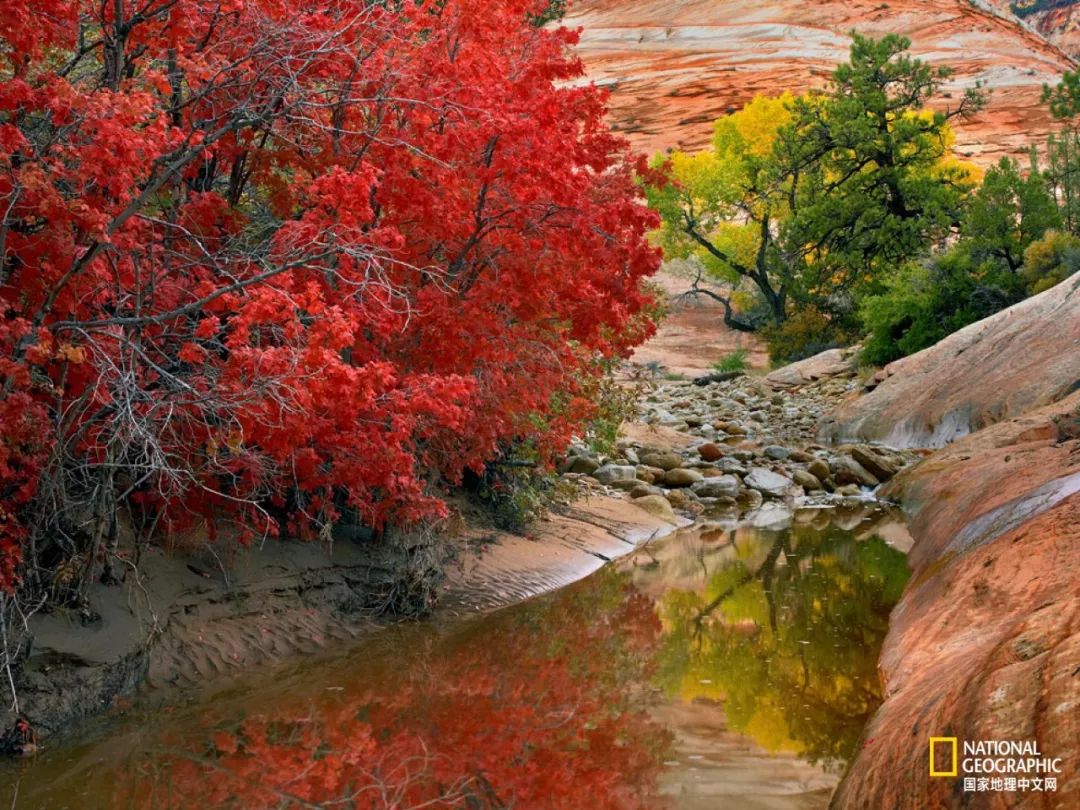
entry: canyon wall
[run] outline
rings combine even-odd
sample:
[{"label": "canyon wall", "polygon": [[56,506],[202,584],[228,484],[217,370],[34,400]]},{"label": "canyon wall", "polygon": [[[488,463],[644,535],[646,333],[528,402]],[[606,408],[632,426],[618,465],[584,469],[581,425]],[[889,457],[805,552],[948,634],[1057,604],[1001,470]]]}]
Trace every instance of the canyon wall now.
[{"label": "canyon wall", "polygon": [[1080,2],[1076,0],[988,0],[992,5],[1002,12],[1014,15],[1064,51],[1074,56],[1080,55]]},{"label": "canyon wall", "polygon": [[1070,58],[1013,17],[964,0],[782,0],[751,4],[738,0],[640,0],[582,0],[573,6],[564,23],[582,29],[579,50],[591,79],[611,89],[612,121],[638,148],[650,152],[673,147],[696,149],[708,143],[714,119],[738,108],[755,95],[804,90],[823,85],[836,64],[846,59],[851,31],[880,36],[894,31],[912,38],[914,54],[933,63],[953,66],[957,73],[937,103],[942,109],[958,104],[964,89],[980,81],[993,92],[988,109],[959,127],[959,150],[984,165],[1005,154],[1022,153],[1030,142],[1050,131],[1053,123],[1040,101],[1042,84],[1055,82],[1073,63]]},{"label": "canyon wall", "polygon": [[[892,375],[872,393],[849,403],[825,425],[826,433],[876,439],[904,438],[909,445],[960,437],[890,483],[883,494],[903,502],[915,544],[911,552],[912,580],[893,614],[880,665],[887,698],[865,732],[863,746],[834,799],[837,808],[1017,807],[1060,808],[1080,806],[1080,481],[1080,278],[1073,277],[1052,290],[954,335],[934,347],[890,367]],[[1035,740],[1044,756],[1064,758],[1056,793],[963,793],[962,779],[928,777],[927,754],[930,736],[958,737],[962,740]]]}]

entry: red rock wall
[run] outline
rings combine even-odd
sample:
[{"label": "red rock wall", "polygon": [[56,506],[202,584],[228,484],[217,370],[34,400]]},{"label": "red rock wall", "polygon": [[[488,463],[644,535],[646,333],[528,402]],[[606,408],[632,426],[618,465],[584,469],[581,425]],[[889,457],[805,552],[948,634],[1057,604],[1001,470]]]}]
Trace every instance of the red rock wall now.
[{"label": "red rock wall", "polygon": [[911,37],[916,55],[957,69],[956,80],[938,103],[942,108],[957,104],[963,89],[980,80],[994,91],[989,109],[961,127],[959,146],[963,153],[985,164],[1004,154],[1023,152],[1032,137],[1044,136],[1052,124],[1040,101],[1042,83],[1053,82],[1073,64],[1063,53],[1018,23],[961,0],[780,0],[759,3],[742,0],[639,0],[581,0],[573,6],[565,24],[583,29],[579,51],[593,80],[612,88],[612,120],[641,150],[654,151],[672,147],[696,149],[708,144],[712,121],[760,93],[775,94],[786,90],[799,91],[822,85],[835,65],[846,58],[851,30],[878,36],[894,31]]},{"label": "red rock wall", "polygon": [[[852,399],[825,424],[825,434],[929,447],[955,440],[891,482],[883,493],[904,503],[915,544],[910,554],[913,578],[893,614],[880,665],[887,698],[867,729],[864,745],[834,799],[837,808],[1080,808],[1080,347],[1080,277],[1075,276],[1057,287],[955,334],[930,349],[887,367],[888,378],[872,393]],[[964,793],[961,779],[928,777],[928,745],[931,735],[974,740],[1035,740],[1045,755],[1065,759],[1055,793]]]},{"label": "red rock wall", "polygon": [[855,398],[835,412],[822,426],[823,438],[834,440],[871,440],[904,447],[938,447],[979,429],[1056,401],[1080,387],[1080,276],[1073,276],[1055,287],[951,335],[933,347],[891,364],[884,369],[885,379],[872,393]]},{"label": "red rock wall", "polygon": [[1024,22],[1043,36],[1050,42],[1068,54],[1075,56],[1080,55],[1080,3],[1075,0],[1060,0],[1036,2],[1029,0],[1020,0],[1019,4],[1011,0],[989,0],[990,4],[1004,14],[1011,15],[1014,6],[1028,6],[1037,5],[1041,9],[1029,15],[1019,15]]},{"label": "red rock wall", "polygon": [[1057,8],[1042,15],[1035,21],[1038,30],[1042,33],[1052,42],[1067,53],[1075,56],[1080,55],[1080,5],[1073,4],[1066,7]]},{"label": "red rock wall", "polygon": [[[911,515],[913,579],[894,613],[880,662],[887,698],[865,733],[865,742],[833,801],[836,808],[1080,808],[1080,467],[1080,397],[1078,393],[1045,409],[995,426],[958,442],[896,479],[889,494],[902,497]],[[962,780],[928,776],[928,742],[930,736],[952,736],[970,740],[1036,740],[1043,755],[1064,758],[1056,793],[962,793]]]}]

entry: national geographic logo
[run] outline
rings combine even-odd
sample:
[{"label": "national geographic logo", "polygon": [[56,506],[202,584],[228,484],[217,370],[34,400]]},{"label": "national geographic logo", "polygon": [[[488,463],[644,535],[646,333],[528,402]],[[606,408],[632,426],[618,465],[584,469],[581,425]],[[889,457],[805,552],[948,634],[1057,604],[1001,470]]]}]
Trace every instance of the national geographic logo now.
[{"label": "national geographic logo", "polygon": [[961,744],[957,737],[931,737],[929,741],[929,774],[930,778],[963,777],[963,791],[968,792],[1052,792],[1058,789],[1057,775],[1062,772],[1062,758],[1043,755],[1036,741],[992,740],[971,741],[966,739]]},{"label": "national geographic logo", "polygon": [[[958,739],[954,737],[931,737],[929,744],[929,776],[934,777],[954,777],[958,775]],[[945,765],[941,764],[944,759]]]}]

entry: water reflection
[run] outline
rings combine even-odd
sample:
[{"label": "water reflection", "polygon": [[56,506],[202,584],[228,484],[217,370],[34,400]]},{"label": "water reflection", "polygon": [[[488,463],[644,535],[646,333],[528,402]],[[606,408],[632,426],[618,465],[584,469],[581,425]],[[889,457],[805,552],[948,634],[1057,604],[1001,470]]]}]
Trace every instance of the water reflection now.
[{"label": "water reflection", "polygon": [[580,806],[581,797],[590,797],[590,806],[608,809],[655,806],[654,789],[668,734],[646,716],[639,686],[648,680],[659,642],[660,626],[650,601],[628,589],[624,577],[602,576],[591,586],[490,623],[482,631],[423,645],[428,653],[355,660],[356,674],[347,685],[317,699],[254,714],[232,723],[213,723],[175,740],[168,750],[138,761],[122,788],[141,807],[326,807],[401,808],[446,807],[488,808]]},{"label": "water reflection", "polygon": [[[903,556],[879,539],[832,527],[797,526],[788,532],[730,531],[688,533],[554,595],[467,622],[429,623],[393,629],[345,655],[283,671],[254,673],[236,688],[165,713],[146,702],[113,721],[108,733],[79,745],[49,751],[0,775],[0,782],[20,791],[15,807],[261,808],[326,807],[385,808],[647,808],[727,805],[693,802],[693,796],[758,795],[794,766],[797,779],[841,768],[851,755],[863,725],[880,700],[875,663],[890,611],[907,577]],[[686,759],[706,760],[711,752],[726,761],[709,789],[688,789]],[[756,756],[754,770],[721,752],[734,744]],[[823,807],[832,781],[818,783],[814,801]],[[702,733],[726,719],[727,728],[741,735]],[[683,757],[690,736],[700,750]],[[730,806],[782,806],[744,801]]]},{"label": "water reflection", "polygon": [[723,701],[728,727],[747,735],[768,751],[791,751],[834,772],[842,770],[854,753],[861,730],[882,700],[876,660],[888,626],[889,611],[899,598],[908,575],[905,557],[876,536],[859,541],[851,531],[805,526],[793,532],[734,532],[703,550],[713,558],[702,573],[701,587],[668,589],[658,605],[664,625],[664,640],[659,656],[659,678],[668,694],[685,702],[703,698]]}]

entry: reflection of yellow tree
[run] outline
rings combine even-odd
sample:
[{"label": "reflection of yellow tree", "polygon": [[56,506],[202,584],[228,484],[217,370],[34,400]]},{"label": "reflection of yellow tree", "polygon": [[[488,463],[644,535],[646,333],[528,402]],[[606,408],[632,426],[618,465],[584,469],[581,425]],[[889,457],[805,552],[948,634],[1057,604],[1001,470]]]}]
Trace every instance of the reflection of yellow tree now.
[{"label": "reflection of yellow tree", "polygon": [[667,628],[661,671],[668,688],[685,698],[706,697],[723,698],[731,728],[749,735],[769,750],[790,750],[828,766],[843,766],[853,753],[861,730],[882,699],[876,665],[891,608],[899,597],[908,574],[904,557],[877,537],[861,543],[846,531],[803,529],[797,538],[784,532],[738,547],[734,560],[713,575],[703,593],[672,592],[664,599],[663,616]]}]

